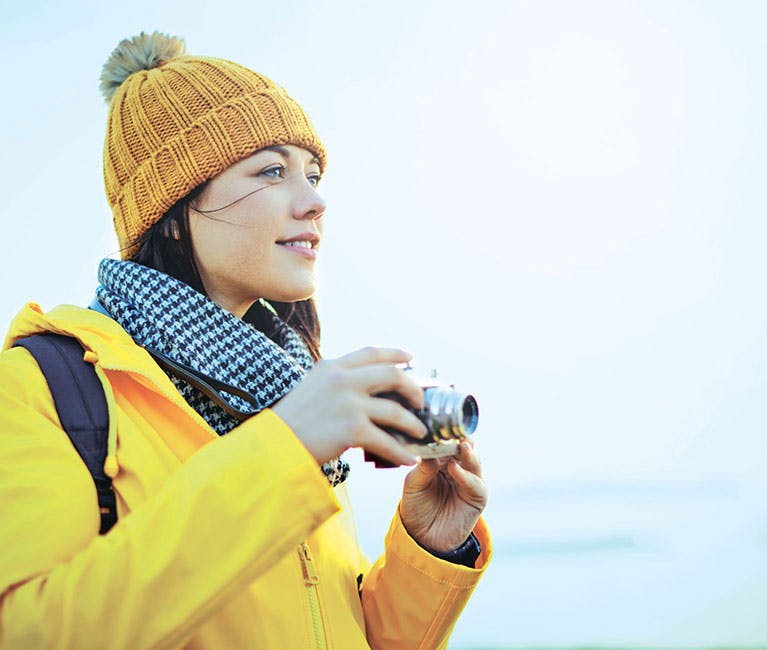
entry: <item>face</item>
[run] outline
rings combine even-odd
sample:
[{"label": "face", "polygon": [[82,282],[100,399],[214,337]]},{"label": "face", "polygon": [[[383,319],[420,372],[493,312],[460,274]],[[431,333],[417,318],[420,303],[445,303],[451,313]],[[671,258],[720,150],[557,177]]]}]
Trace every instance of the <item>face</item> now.
[{"label": "face", "polygon": [[189,224],[195,261],[208,296],[222,307],[241,317],[257,298],[285,302],[302,300],[312,296],[316,288],[315,265],[322,229],[322,217],[326,206],[316,189],[321,175],[318,161],[311,152],[293,145],[268,147],[234,164],[208,182],[200,195],[188,206]]}]

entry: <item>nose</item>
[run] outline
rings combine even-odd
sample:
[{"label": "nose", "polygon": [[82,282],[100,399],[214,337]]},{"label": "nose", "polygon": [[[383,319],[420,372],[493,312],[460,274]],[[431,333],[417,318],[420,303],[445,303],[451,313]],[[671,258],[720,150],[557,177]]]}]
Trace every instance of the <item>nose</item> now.
[{"label": "nose", "polygon": [[306,177],[299,176],[297,180],[295,193],[293,203],[293,218],[297,220],[316,220],[321,218],[327,206],[325,201],[316,188]]}]

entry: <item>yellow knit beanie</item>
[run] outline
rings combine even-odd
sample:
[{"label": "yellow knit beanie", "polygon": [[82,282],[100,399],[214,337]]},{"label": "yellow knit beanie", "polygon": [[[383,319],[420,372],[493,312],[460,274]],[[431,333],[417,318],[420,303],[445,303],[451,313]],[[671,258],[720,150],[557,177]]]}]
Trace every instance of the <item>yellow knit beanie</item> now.
[{"label": "yellow knit beanie", "polygon": [[101,73],[101,90],[110,105],[104,151],[104,181],[123,260],[129,259],[139,248],[143,235],[179,200],[200,184],[216,175],[235,162],[267,146],[292,143],[316,154],[322,171],[326,163],[326,152],[311,123],[298,104],[280,87],[264,76],[228,60],[184,55],[184,40],[156,32],[149,34],[142,33],[134,38],[123,40],[111,54]]}]

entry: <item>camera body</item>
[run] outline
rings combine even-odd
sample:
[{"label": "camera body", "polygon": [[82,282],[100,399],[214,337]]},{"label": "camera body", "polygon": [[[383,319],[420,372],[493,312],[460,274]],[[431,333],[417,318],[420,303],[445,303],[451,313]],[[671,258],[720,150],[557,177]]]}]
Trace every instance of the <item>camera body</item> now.
[{"label": "camera body", "polygon": [[[427,428],[427,434],[423,439],[417,440],[393,428],[383,427],[388,433],[394,437],[414,455],[426,459],[456,455],[461,441],[475,432],[478,422],[478,405],[474,396],[456,391],[452,385],[446,386],[429,383],[422,385],[424,396],[424,406],[420,409],[413,408],[399,393],[393,392],[381,393],[375,396],[390,399],[397,402],[420,419]],[[386,461],[366,452],[364,460],[375,462],[376,467],[393,466]]]}]

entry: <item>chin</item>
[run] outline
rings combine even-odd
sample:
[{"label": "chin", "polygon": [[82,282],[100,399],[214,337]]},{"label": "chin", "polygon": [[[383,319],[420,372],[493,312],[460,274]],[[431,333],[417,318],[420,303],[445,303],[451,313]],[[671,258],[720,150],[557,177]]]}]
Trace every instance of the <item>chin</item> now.
[{"label": "chin", "polygon": [[303,301],[313,297],[316,292],[316,287],[313,283],[311,286],[303,287],[293,287],[288,290],[282,289],[278,291],[266,293],[260,297],[266,300],[286,303]]}]

